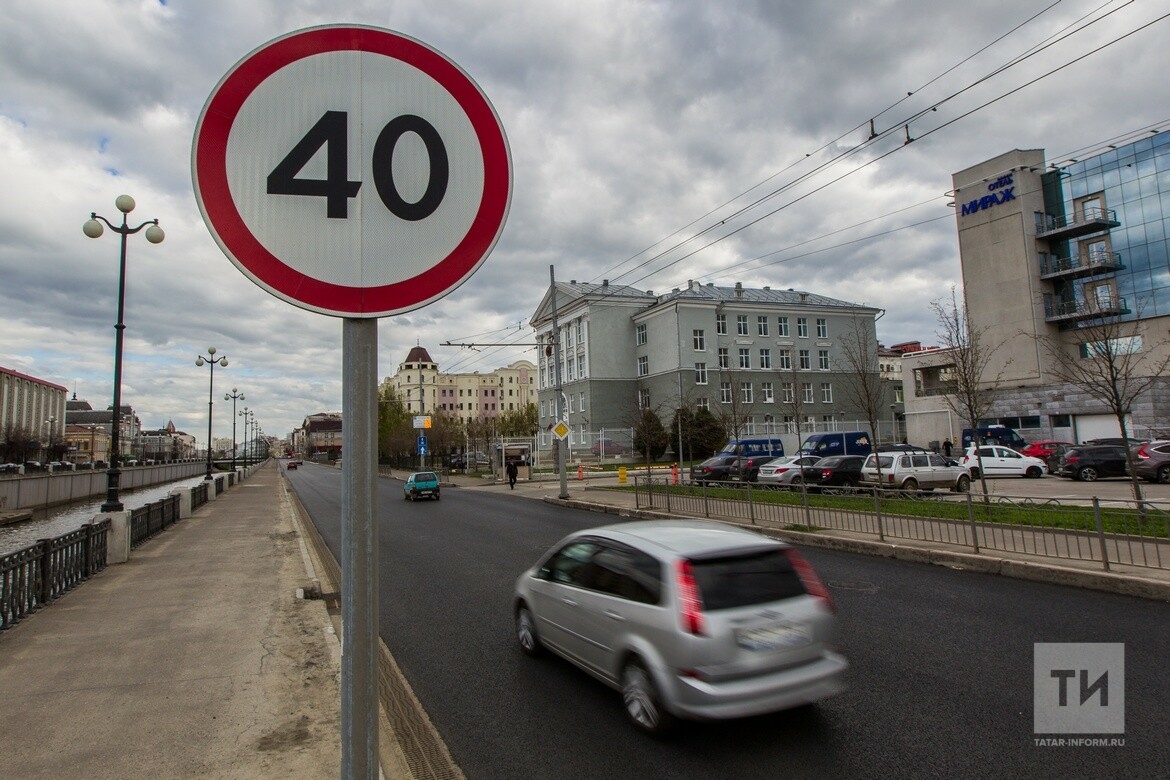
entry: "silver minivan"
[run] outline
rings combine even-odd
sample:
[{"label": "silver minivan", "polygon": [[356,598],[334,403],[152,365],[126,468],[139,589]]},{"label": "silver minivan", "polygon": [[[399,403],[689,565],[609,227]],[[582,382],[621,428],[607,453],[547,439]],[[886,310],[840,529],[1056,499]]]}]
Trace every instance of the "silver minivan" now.
[{"label": "silver minivan", "polygon": [[638,729],[654,735],[668,731],[677,718],[704,720],[744,717],[809,704],[841,691],[847,663],[834,644],[836,620],[830,593],[803,557],[791,545],[733,526],[704,521],[664,520],[622,523],[573,533],[557,544],[516,581],[513,606],[516,634],[521,650],[532,656],[549,649],[623,694],[627,716]]}]

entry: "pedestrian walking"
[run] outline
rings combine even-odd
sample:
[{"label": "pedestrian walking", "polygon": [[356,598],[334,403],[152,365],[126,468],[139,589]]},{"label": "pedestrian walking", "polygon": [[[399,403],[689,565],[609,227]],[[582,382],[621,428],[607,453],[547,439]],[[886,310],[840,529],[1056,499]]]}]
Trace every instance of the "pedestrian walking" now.
[{"label": "pedestrian walking", "polygon": [[953,446],[951,441],[947,437],[943,443],[943,452],[944,456],[949,458],[951,455]]},{"label": "pedestrian walking", "polygon": [[510,488],[514,490],[514,488],[518,474],[518,469],[515,460],[509,460],[506,465],[506,472]]}]

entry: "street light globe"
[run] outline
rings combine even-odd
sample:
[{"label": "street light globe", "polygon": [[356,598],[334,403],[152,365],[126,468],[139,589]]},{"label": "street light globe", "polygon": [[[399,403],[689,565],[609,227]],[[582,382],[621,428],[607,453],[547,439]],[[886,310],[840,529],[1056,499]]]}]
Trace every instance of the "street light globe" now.
[{"label": "street light globe", "polygon": [[98,238],[103,234],[104,230],[103,225],[97,220],[92,218],[83,224],[83,231],[86,236],[92,238]]},{"label": "street light globe", "polygon": [[215,347],[214,346],[210,346],[207,348],[208,354],[213,356],[215,355],[217,351]]},{"label": "street light globe", "polygon": [[122,213],[127,214],[134,210],[136,206],[136,202],[131,196],[123,194],[117,197],[115,201],[115,205]]},{"label": "street light globe", "polygon": [[161,243],[165,237],[165,233],[162,228],[156,224],[147,228],[144,235],[148,242],[155,244]]},{"label": "street light globe", "polygon": [[195,363],[198,367],[202,367],[205,363],[205,362],[202,356],[197,356]]},{"label": "street light globe", "polygon": [[219,359],[219,363],[221,367],[227,367],[228,365],[228,361],[226,357]]}]

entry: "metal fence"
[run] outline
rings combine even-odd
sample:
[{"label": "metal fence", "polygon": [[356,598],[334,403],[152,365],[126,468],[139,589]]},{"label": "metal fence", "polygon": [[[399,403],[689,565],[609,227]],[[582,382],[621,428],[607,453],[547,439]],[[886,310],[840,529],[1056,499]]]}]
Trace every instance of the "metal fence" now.
[{"label": "metal fence", "polygon": [[0,557],[0,630],[7,628],[105,568],[107,557],[107,543],[110,519],[85,525],[78,529],[55,538],[42,540],[37,543]]},{"label": "metal fence", "polygon": [[164,530],[169,525],[175,524],[180,518],[180,496],[172,495],[157,502],[150,503],[131,511],[130,520],[131,549],[135,548],[150,538]]},{"label": "metal fence", "polygon": [[[7,628],[100,571],[106,567],[110,519],[105,519],[52,539],[47,539],[0,557],[0,630]],[[135,548],[180,520],[181,496],[176,494],[130,511],[131,548]],[[192,510],[208,502],[209,483],[204,481],[190,489]],[[222,492],[222,479],[215,479],[216,492]]]},{"label": "metal fence", "polygon": [[1105,506],[1096,497],[1081,505],[1024,497],[984,497],[975,494],[927,493],[879,489],[841,489],[819,494],[808,489],[776,490],[746,483],[733,483],[715,488],[672,484],[670,478],[635,477],[636,507],[682,515],[734,520],[767,527],[809,531],[826,530],[875,537],[880,540],[896,539],[935,543],[968,549],[975,553],[990,551],[1097,563],[1107,572],[1112,564],[1163,569],[1170,568],[1170,503],[1110,500]]}]

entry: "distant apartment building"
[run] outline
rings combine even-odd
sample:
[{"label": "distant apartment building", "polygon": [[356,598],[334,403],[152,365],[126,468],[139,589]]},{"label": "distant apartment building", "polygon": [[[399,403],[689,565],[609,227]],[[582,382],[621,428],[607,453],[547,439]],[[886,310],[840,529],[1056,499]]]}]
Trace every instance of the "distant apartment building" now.
[{"label": "distant apartment building", "polygon": [[506,412],[519,411],[529,404],[536,404],[535,365],[529,361],[521,360],[487,373],[443,373],[424,347],[413,347],[394,375],[386,378],[382,385],[392,387],[411,415],[442,412],[465,423],[494,418]]},{"label": "distant apartment building", "polygon": [[[557,384],[562,386],[560,415],[570,428],[570,446],[587,446],[611,429],[630,429],[643,409],[653,409],[668,426],[677,408],[706,409],[725,422],[730,435],[779,435],[794,449],[803,435],[814,431],[855,429],[866,416],[851,400],[847,389],[857,376],[842,350],[846,334],[861,333],[874,348],[870,365],[877,369],[875,321],[881,310],[796,289],[721,287],[692,281],[684,288],[660,295],[626,286],[568,281],[551,286],[531,318],[537,342],[546,345],[539,353],[539,415],[543,432],[538,446],[551,446],[551,429],[558,413]],[[894,402],[892,379],[882,409]]]},{"label": "distant apartment building", "polygon": [[0,447],[6,460],[17,462],[36,456],[44,457],[56,442],[62,441],[66,422],[66,388],[56,384],[0,366]]},{"label": "distant apartment building", "polygon": [[340,456],[342,451],[342,416],[340,412],[322,412],[307,416],[300,427],[292,432],[291,441],[293,451],[303,456],[314,456],[332,460]]},{"label": "distant apartment building", "polygon": [[[995,352],[984,376],[999,379],[991,413],[980,424],[1001,424],[1016,428],[1026,439],[1081,440],[1119,435],[1115,416],[1081,387],[1061,382],[1054,374],[1054,359],[1037,341],[1042,337],[1064,343],[1070,355],[1092,362],[1091,329],[1106,321],[1132,324],[1137,332],[1114,347],[1161,362],[1170,345],[1170,132],[1145,132],[1131,143],[1106,145],[1096,154],[1048,162],[1043,149],[1015,150],[953,174],[954,204],[963,279],[964,300],[973,328]],[[945,401],[953,386],[953,360],[946,351],[930,350],[904,356],[909,432],[912,440],[956,439],[964,426]],[[1152,384],[1133,407],[1131,433],[1151,436],[1170,429],[1170,377],[1151,376]]]}]

